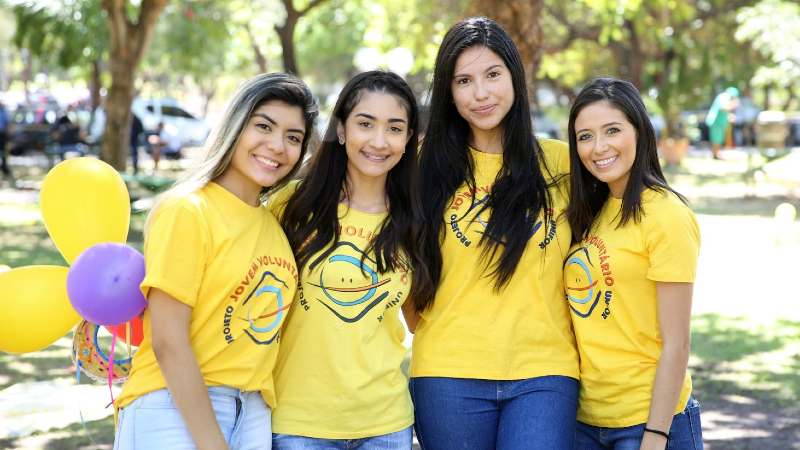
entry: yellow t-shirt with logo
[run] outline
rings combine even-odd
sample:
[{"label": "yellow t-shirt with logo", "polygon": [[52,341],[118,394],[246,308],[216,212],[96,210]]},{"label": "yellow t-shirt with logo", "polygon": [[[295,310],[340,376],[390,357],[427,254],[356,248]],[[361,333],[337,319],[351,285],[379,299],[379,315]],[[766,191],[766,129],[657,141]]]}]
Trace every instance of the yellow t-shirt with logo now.
[{"label": "yellow t-shirt with logo", "polygon": [[[171,199],[158,210],[145,241],[146,276],[141,285],[146,296],[151,288],[158,288],[192,308],[189,329],[191,346],[207,386],[228,386],[247,391],[259,390],[270,407],[276,407],[272,374],[281,338],[281,325],[297,292],[298,274],[291,248],[279,223],[265,206],[252,207],[216,183],[211,183],[187,196]],[[133,358],[130,376],[116,402],[116,408],[123,408],[139,396],[167,387],[152,349],[150,326],[150,311],[146,308],[144,316],[144,338]]]},{"label": "yellow t-shirt with logo", "polygon": [[[281,350],[275,368],[276,389],[279,406],[273,411],[272,426],[275,433],[326,439],[356,439],[394,433],[410,426],[414,423],[413,407],[409,393],[407,379],[400,368],[407,351],[403,344],[405,330],[399,318],[400,308],[410,291],[411,275],[405,271],[378,273],[372,254],[364,256],[367,245],[375,236],[387,214],[366,214],[339,204],[340,240],[333,253],[321,259],[322,251],[313,256],[301,271],[299,289],[283,330]],[[268,205],[276,215],[281,216],[286,201],[297,186],[290,185],[271,198]]]},{"label": "yellow t-shirt with logo", "polygon": [[[609,197],[589,237],[573,247],[564,261],[564,283],[580,354],[581,383],[578,419],[587,424],[602,427],[626,427],[647,422],[653,385],[662,347],[657,311],[656,282],[694,282],[700,243],[699,228],[692,211],[673,194],[646,190],[642,196],[644,212],[640,223],[631,222],[620,228],[616,228],[622,200]],[[675,413],[683,411],[691,392],[691,378],[687,371]]]},{"label": "yellow t-shirt with logo", "polygon": [[[444,377],[501,380],[512,380],[554,375],[578,378],[578,357],[567,305],[563,302],[562,263],[570,244],[570,228],[560,214],[566,206],[566,188],[552,188],[553,208],[535,219],[534,231],[512,278],[501,292],[494,292],[494,279],[486,276],[487,263],[480,257],[482,248],[478,245],[489,216],[489,211],[476,214],[492,187],[503,162],[501,154],[487,154],[471,149],[475,164],[476,193],[471,193],[465,185],[459,188],[444,213],[446,232],[442,246],[443,262],[441,281],[432,308],[422,313],[414,336],[410,377]],[[540,139],[550,173],[564,176],[569,170],[567,146],[563,142]],[[474,208],[469,209],[474,196]]]}]

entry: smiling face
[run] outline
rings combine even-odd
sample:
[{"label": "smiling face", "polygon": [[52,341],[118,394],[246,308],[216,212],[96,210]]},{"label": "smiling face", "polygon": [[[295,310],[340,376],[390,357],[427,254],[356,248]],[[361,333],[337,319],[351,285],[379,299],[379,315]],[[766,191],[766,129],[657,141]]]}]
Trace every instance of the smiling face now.
[{"label": "smiling face", "polygon": [[474,46],[466,50],[457,58],[451,86],[453,101],[459,113],[468,123],[476,142],[486,141],[486,138],[496,132],[502,121],[513,105],[515,97],[512,76],[502,58],[488,48],[481,46]]},{"label": "smiling face", "polygon": [[299,159],[306,130],[302,110],[298,107],[278,101],[269,101],[256,109],[246,124],[235,147],[230,164],[225,171],[216,181],[244,201],[255,206],[261,203],[258,198],[261,188],[274,185],[290,172]]},{"label": "smiling face", "polygon": [[578,156],[588,171],[600,181],[607,183],[612,196],[616,198],[622,198],[628,182],[629,175],[635,159],[638,134],[635,128],[627,119],[623,112],[605,102],[601,101],[590,104],[580,111],[576,117],[574,125]]},{"label": "smiling face", "polygon": [[348,176],[386,179],[388,172],[401,160],[406,145],[412,134],[406,109],[394,95],[374,92],[368,92],[363,94],[359,102],[352,110],[346,119],[344,125],[338,124],[338,137],[344,140],[348,160],[347,167]]}]

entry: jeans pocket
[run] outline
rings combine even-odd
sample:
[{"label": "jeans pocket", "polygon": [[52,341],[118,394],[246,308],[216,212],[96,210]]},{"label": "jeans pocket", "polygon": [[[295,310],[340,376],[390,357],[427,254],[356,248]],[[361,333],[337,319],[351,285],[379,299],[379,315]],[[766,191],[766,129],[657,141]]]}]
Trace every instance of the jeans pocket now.
[{"label": "jeans pocket", "polygon": [[132,450],[142,450],[159,448],[180,449],[195,449],[194,442],[180,413],[174,405],[170,407],[165,404],[157,404],[149,403],[146,408],[142,405],[128,412],[133,420],[133,435],[129,438],[133,443]]}]

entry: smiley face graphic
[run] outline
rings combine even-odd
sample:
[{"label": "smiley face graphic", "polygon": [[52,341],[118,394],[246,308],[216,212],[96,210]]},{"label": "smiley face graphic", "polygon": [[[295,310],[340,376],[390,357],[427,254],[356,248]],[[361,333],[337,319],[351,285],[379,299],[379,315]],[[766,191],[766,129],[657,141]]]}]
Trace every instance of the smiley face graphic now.
[{"label": "smiley face graphic", "polygon": [[[246,321],[249,325],[243,330],[256,344],[270,344],[277,338],[280,332],[280,326],[287,309],[291,306],[291,302],[286,303],[281,288],[288,288],[285,282],[277,277],[271,272],[265,271],[259,281],[243,302],[241,306],[248,306],[246,317],[240,317],[241,320]],[[277,301],[277,305],[273,311],[266,310]]]},{"label": "smiley face graphic", "polygon": [[[599,278],[593,277],[594,265],[590,256],[590,249],[584,246],[577,249],[572,252],[566,257],[563,269],[564,283],[567,300],[572,311],[580,317],[585,318],[590,316],[598,304],[603,293],[598,284]],[[596,252],[595,246],[590,247]]]},{"label": "smiley face graphic", "polygon": [[375,261],[365,255],[360,249],[350,242],[339,242],[332,253],[323,258],[318,258],[310,264],[311,269],[320,265],[318,283],[308,283],[320,289],[323,298],[316,299],[338,318],[345,322],[351,323],[359,320],[388,296],[388,292],[383,286],[392,281],[389,277],[381,278],[377,272]]}]

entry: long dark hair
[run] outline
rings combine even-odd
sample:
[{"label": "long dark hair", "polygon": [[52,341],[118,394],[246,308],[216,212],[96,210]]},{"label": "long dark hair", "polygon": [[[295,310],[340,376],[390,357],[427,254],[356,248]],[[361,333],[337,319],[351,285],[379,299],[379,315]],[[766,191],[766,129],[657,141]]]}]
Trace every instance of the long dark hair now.
[{"label": "long dark hair", "polygon": [[511,280],[532,233],[534,221],[539,214],[550,206],[551,200],[544,174],[547,170],[541,147],[534,136],[523,65],[519,52],[510,37],[500,25],[483,16],[458,21],[446,34],[437,55],[432,86],[430,90],[430,113],[420,156],[421,192],[425,193],[426,201],[422,204],[425,221],[421,224],[420,239],[421,253],[428,266],[430,281],[419,285],[411,294],[417,310],[422,311],[430,307],[434,300],[436,289],[440,281],[443,261],[441,247],[446,231],[443,215],[448,203],[460,186],[466,182],[470,190],[475,188],[475,164],[469,149],[470,128],[468,122],[459,114],[453,101],[451,85],[457,59],[466,50],[473,47],[485,47],[502,59],[510,72],[515,96],[513,104],[501,123],[503,146],[503,165],[495,180],[495,184],[483,209],[491,208],[492,212],[487,228],[479,243],[482,248],[482,258],[487,261],[488,275],[494,278],[497,293]]},{"label": "long dark hair", "polygon": [[[416,282],[419,259],[411,226],[421,218],[419,210],[420,197],[417,193],[417,151],[419,127],[419,116],[416,100],[408,84],[399,76],[391,72],[371,71],[354,76],[344,87],[335,105],[324,137],[301,175],[298,188],[287,201],[282,220],[282,224],[295,255],[298,266],[303,268],[315,254],[325,249],[321,260],[331,253],[339,242],[338,206],[343,190],[346,196],[350,191],[347,174],[348,157],[344,145],[338,142],[337,125],[344,122],[366,93],[392,94],[407,111],[410,136],[401,159],[388,173],[386,181],[386,191],[389,202],[387,215],[380,227],[376,237],[369,244],[364,254],[370,254],[374,250],[378,273],[405,268],[413,269],[412,286]],[[428,278],[421,273],[421,278]]]},{"label": "long dark hair", "polygon": [[658,158],[655,132],[640,94],[632,84],[626,81],[612,78],[598,78],[586,85],[576,97],[570,110],[567,134],[568,134],[570,158],[570,202],[565,214],[572,231],[572,244],[577,243],[589,233],[603,206],[610,192],[607,184],[597,179],[585,168],[578,155],[575,128],[575,121],[579,113],[586,107],[597,102],[604,102],[622,112],[637,131],[636,153],[622,201],[622,208],[617,227],[623,226],[632,220],[635,223],[639,222],[643,213],[641,195],[647,188],[661,192],[668,191],[676,195],[682,202],[687,203],[686,199],[669,186],[663,174]]}]

